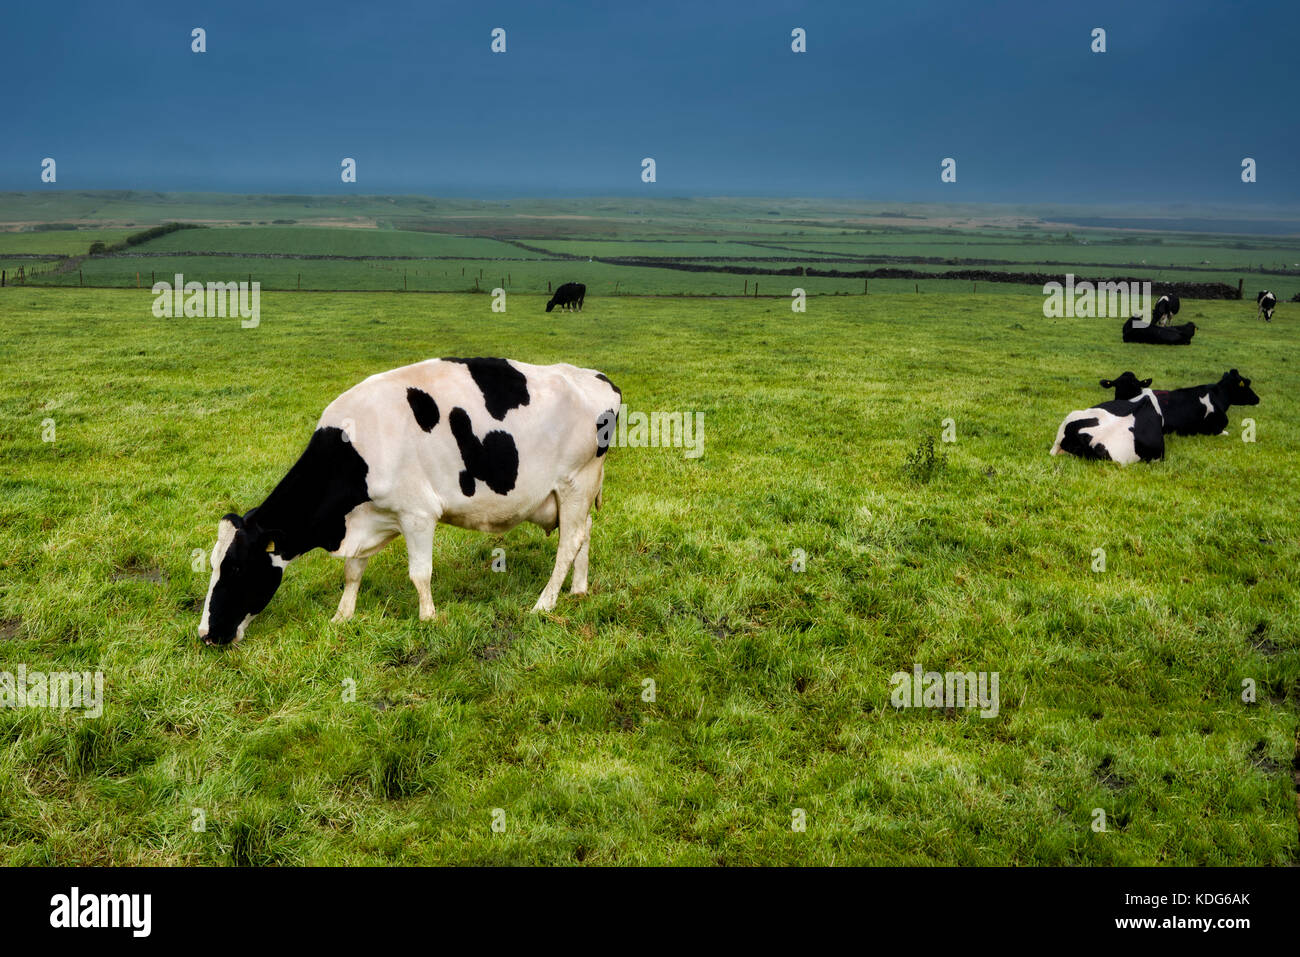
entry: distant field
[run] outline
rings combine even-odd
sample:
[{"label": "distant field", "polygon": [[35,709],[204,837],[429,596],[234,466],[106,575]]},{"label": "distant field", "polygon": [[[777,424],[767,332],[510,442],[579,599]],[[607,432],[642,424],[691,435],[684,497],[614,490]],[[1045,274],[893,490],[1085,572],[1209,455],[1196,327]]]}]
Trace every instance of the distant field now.
[{"label": "distant field", "polygon": [[[962,219],[955,208],[906,207],[807,200],[609,199],[486,201],[396,197],[237,196],[129,193],[26,193],[0,195],[0,224],[64,221],[113,227],[45,232],[0,232],[0,254],[41,253],[79,258],[59,270],[25,268],[29,284],[134,287],[151,276],[225,282],[250,278],[271,289],[443,292],[544,292],[563,281],[584,281],[591,295],[727,296],[760,294],[788,296],[797,287],[811,295],[914,292],[1041,295],[1042,282],[994,282],[994,276],[951,278],[953,270],[1148,280],[1157,283],[1220,283],[1234,290],[1241,281],[1245,298],[1266,287],[1285,301],[1300,293],[1300,237],[1071,227],[1000,207],[971,208]],[[94,239],[117,243],[161,218],[209,226],[171,232],[106,256],[83,258]],[[781,270],[858,272],[890,269],[919,273],[916,278],[779,276]]]},{"label": "distant field", "polygon": [[[801,316],[780,301],[600,297],[581,315],[542,313],[543,295],[512,297],[503,316],[483,297],[266,293],[257,330],[227,319],[155,320],[147,290],[0,289],[0,657],[32,668],[103,670],[106,708],[97,720],[36,708],[0,711],[0,854],[8,864],[1045,864],[1290,865],[1300,860],[1294,765],[1300,721],[1300,372],[1295,321],[1257,322],[1243,302],[1186,303],[1201,332],[1187,349],[1127,346],[1099,320],[1043,320],[1037,296],[903,295],[816,299]],[[555,540],[530,527],[495,536],[442,528],[435,541],[435,621],[420,623],[400,543],[371,560],[353,623],[333,626],[342,566],[317,552],[292,564],[279,594],[235,649],[205,649],[194,634],[208,574],[192,557],[210,550],[220,514],[256,505],[294,460],[326,402],[368,374],[430,356],[482,354],[596,366],[618,383],[631,410],[701,411],[704,455],[691,461],[675,448],[613,448],[592,542],[592,594],[540,617],[527,613],[553,563]],[[1232,411],[1229,437],[1170,439],[1166,461],[1126,469],[1046,454],[1062,415],[1104,397],[1096,379],[1131,369],[1165,387],[1211,381],[1231,365],[1252,378],[1263,404]],[[913,668],[998,672],[1000,712],[893,708],[890,678]],[[1257,442],[1242,442],[1243,416],[1257,420]],[[495,547],[505,548],[507,572],[489,570]]]},{"label": "distant field", "polygon": [[15,232],[0,231],[0,256],[7,254],[26,254],[80,255],[87,253],[91,244],[99,240],[107,244],[120,241],[138,230],[129,228],[116,229],[92,229]]},{"label": "distant field", "polygon": [[516,246],[491,239],[407,231],[288,226],[230,227],[180,231],[168,234],[139,247],[143,252],[195,251],[384,257],[454,257],[470,259],[537,259],[540,254],[528,252]]}]

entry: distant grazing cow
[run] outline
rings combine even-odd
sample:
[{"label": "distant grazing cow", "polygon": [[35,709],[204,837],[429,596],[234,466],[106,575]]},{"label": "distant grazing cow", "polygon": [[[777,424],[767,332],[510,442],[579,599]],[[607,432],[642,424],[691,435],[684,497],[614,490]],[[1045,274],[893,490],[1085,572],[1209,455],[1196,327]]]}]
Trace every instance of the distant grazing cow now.
[{"label": "distant grazing cow", "polygon": [[1090,409],[1071,412],[1062,422],[1051,455],[1067,453],[1086,459],[1109,460],[1125,465],[1139,461],[1150,462],[1164,457],[1164,437],[1160,408],[1155,395],[1144,387],[1135,398],[1108,401]]},{"label": "distant grazing cow", "polygon": [[1196,332],[1196,327],[1193,322],[1167,327],[1158,326],[1153,322],[1144,324],[1139,322],[1139,317],[1132,317],[1123,324],[1122,331],[1123,342],[1174,345],[1188,345]]},{"label": "distant grazing cow", "polygon": [[223,516],[211,558],[212,575],[198,633],[209,645],[241,639],[250,620],[269,604],[289,561],[318,547],[345,559],[345,588],[334,620],[350,619],[367,559],[399,534],[405,536],[410,577],[418,593],[421,620],[435,615],[430,585],[434,528],[439,522],[498,534],[526,520],[560,533],[554,569],[533,610],[551,610],[571,566],[573,595],[587,592],[592,505],[600,503],[604,462],[620,400],[620,391],[601,373],[567,364],[540,366],[498,358],[433,359],[374,375],[343,393],[326,408],[303,454],[261,505],[242,515]]},{"label": "distant grazing cow", "polygon": [[1157,394],[1163,415],[1163,432],[1184,435],[1224,435],[1228,424],[1227,411],[1232,405],[1257,405],[1260,400],[1250,387],[1251,380],[1242,377],[1235,368],[1225,373],[1217,383],[1179,389]]},{"label": "distant grazing cow", "polygon": [[546,312],[550,313],[557,304],[563,309],[582,311],[585,294],[585,284],[570,282],[561,285],[557,288],[553,296],[546,306]]},{"label": "distant grazing cow", "polygon": [[1172,316],[1178,314],[1180,307],[1180,298],[1175,294],[1170,293],[1160,297],[1153,308],[1151,321],[1152,325],[1161,326],[1168,326]]},{"label": "distant grazing cow", "polygon": [[1269,291],[1261,291],[1257,296],[1257,300],[1258,310],[1257,315],[1262,315],[1266,321],[1271,321],[1272,315],[1276,305],[1276,297]]},{"label": "distant grazing cow", "polygon": [[1119,400],[1133,400],[1146,388],[1152,384],[1152,379],[1139,380],[1132,371],[1126,371],[1114,379],[1101,379],[1099,385],[1104,389],[1114,389],[1114,399]]}]

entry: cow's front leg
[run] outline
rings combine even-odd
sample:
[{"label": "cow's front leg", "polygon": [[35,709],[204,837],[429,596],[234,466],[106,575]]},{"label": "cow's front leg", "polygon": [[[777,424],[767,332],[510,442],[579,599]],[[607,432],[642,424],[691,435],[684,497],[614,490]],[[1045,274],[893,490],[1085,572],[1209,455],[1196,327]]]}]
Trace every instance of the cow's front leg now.
[{"label": "cow's front leg", "polygon": [[344,571],[345,587],[336,613],[333,619],[335,623],[346,621],[353,617],[361,579],[368,562],[368,557],[353,557],[345,560]]},{"label": "cow's front leg", "polygon": [[589,513],[586,517],[583,535],[573,565],[573,572],[570,590],[572,595],[586,595],[588,588],[589,553],[592,518]]},{"label": "cow's front leg", "polygon": [[436,614],[431,592],[432,558],[433,539],[436,520],[425,516],[414,516],[402,519],[401,526],[407,547],[409,576],[417,591],[419,598],[419,620],[430,620]]}]

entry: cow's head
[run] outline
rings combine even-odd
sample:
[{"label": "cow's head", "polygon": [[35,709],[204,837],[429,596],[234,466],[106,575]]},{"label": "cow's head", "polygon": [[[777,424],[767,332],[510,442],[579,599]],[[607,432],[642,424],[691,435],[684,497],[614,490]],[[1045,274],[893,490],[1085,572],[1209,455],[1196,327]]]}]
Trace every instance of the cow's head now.
[{"label": "cow's head", "polygon": [[225,515],[219,524],[217,540],[211,555],[212,573],[198,634],[208,644],[225,644],[241,639],[249,621],[266,607],[281,582],[285,560],[277,554],[274,534],[260,527],[256,520],[256,508],[243,517],[233,513]]},{"label": "cow's head", "polygon": [[1257,405],[1260,401],[1259,396],[1250,388],[1251,380],[1241,376],[1236,369],[1230,369],[1221,379],[1219,384],[1230,405]]},{"label": "cow's head", "polygon": [[1101,379],[1099,385],[1104,389],[1114,388],[1116,400],[1127,400],[1136,398],[1143,389],[1150,387],[1152,379],[1139,380],[1132,371],[1126,371],[1114,379]]},{"label": "cow's head", "polygon": [[546,305],[545,311],[548,313],[552,312],[554,307],[556,303],[556,301],[553,297]]}]

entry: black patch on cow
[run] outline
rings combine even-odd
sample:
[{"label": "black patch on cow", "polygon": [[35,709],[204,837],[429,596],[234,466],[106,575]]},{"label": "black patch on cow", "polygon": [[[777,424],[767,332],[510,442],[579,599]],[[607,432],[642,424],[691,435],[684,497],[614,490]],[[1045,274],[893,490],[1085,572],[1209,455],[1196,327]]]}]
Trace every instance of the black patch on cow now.
[{"label": "black patch on cow", "polygon": [[530,398],[525,374],[503,358],[448,358],[442,360],[466,365],[474,381],[482,393],[487,410],[492,417],[498,420],[503,420],[507,412],[514,408],[528,405]]},{"label": "black patch on cow", "polygon": [[614,439],[617,422],[618,410],[607,409],[598,416],[596,420],[597,444],[597,458],[602,457],[608,450]]},{"label": "black patch on cow", "polygon": [[346,533],[346,515],[355,507],[369,500],[367,481],[368,465],[342,430],[335,426],[316,429],[306,449],[262,505],[245,517],[256,515],[258,524],[276,537],[276,553],[289,560],[318,546],[332,552],[338,548]]},{"label": "black patch on cow", "polygon": [[419,426],[426,432],[431,432],[438,423],[440,418],[438,406],[432,396],[417,387],[407,387],[407,401]]},{"label": "black patch on cow", "polygon": [[468,413],[457,406],[450,413],[448,420],[466,468],[460,472],[459,479],[462,492],[467,497],[474,496],[476,489],[475,479],[482,480],[495,493],[505,495],[514,488],[518,474],[518,453],[513,437],[507,432],[496,430],[490,432],[480,441],[475,434]]},{"label": "black patch on cow", "polygon": [[246,616],[258,614],[266,607],[282,580],[282,569],[273,563],[273,555],[288,561],[317,547],[333,551],[340,546],[346,533],[346,516],[353,508],[369,500],[366,477],[369,467],[338,427],[318,428],[295,464],[262,504],[243,515],[226,515],[237,531],[224,558],[210,598],[207,642],[224,645],[233,639]]},{"label": "black patch on cow", "polygon": [[597,378],[605,382],[621,397],[622,393],[621,389],[616,385],[604,374],[599,372],[595,374]]},{"label": "black patch on cow", "polygon": [[1075,420],[1067,424],[1060,443],[1061,449],[1070,454],[1086,459],[1109,460],[1110,455],[1104,446],[1091,441],[1089,437],[1080,435],[1080,430],[1094,427],[1099,424],[1099,418],[1092,418]]}]

